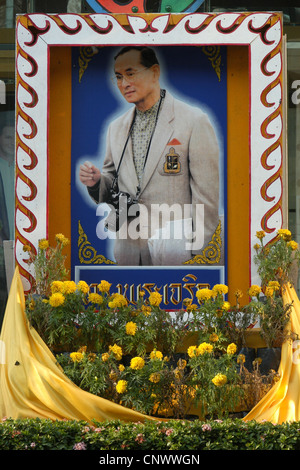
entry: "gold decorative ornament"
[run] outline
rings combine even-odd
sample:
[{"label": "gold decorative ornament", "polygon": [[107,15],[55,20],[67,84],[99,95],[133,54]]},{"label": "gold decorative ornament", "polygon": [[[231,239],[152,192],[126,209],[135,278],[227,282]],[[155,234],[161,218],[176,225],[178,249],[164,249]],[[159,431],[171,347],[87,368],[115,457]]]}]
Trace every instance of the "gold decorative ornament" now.
[{"label": "gold decorative ornament", "polygon": [[116,263],[108,259],[103,255],[97,253],[97,251],[91,244],[88,240],[86,235],[81,225],[80,220],[78,223],[78,235],[79,233],[78,242],[78,254],[80,263],[85,264],[116,264]]},{"label": "gold decorative ornament", "polygon": [[94,56],[99,52],[97,47],[91,46],[89,47],[80,47],[79,54],[78,62],[79,64],[79,83],[81,82],[83,75],[87,68],[89,63]]},{"label": "gold decorative ornament", "polygon": [[221,81],[221,61],[220,46],[202,46],[202,50],[206,56],[207,56],[211,63],[218,77],[219,81]]},{"label": "gold decorative ornament", "polygon": [[221,221],[219,221],[217,228],[211,240],[201,254],[196,255],[191,259],[185,262],[184,264],[216,264],[220,261],[221,255],[222,242],[221,235]]}]

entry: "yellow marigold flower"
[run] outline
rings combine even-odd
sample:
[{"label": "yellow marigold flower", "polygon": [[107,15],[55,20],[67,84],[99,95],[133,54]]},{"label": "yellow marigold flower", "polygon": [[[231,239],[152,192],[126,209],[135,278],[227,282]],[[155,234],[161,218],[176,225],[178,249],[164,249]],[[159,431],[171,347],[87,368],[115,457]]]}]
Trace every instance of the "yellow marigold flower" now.
[{"label": "yellow marigold flower", "polygon": [[116,389],[117,393],[121,394],[126,392],[127,388],[127,381],[123,380],[119,380],[116,385]]},{"label": "yellow marigold flower", "polygon": [[59,292],[52,294],[49,299],[49,302],[52,307],[57,307],[63,304],[65,300],[65,298],[63,294]]},{"label": "yellow marigold flower", "polygon": [[151,313],[151,307],[149,306],[142,305],[142,308],[141,309],[143,313],[145,316],[149,316]]},{"label": "yellow marigold flower", "polygon": [[122,364],[120,364],[119,367],[119,371],[122,372],[125,370],[125,366]]},{"label": "yellow marigold flower", "polygon": [[35,306],[35,302],[32,298],[31,301],[29,303],[29,308],[30,310],[34,310]]},{"label": "yellow marigold flower", "polygon": [[267,286],[265,290],[265,293],[266,297],[270,298],[273,297],[274,293],[274,289],[272,287],[268,286]]},{"label": "yellow marigold flower", "polygon": [[209,339],[209,341],[213,342],[217,342],[219,340],[219,336],[215,333],[211,333]]},{"label": "yellow marigold flower", "polygon": [[182,300],[183,304],[184,305],[186,306],[191,304],[192,303],[192,299],[190,298],[186,298]]},{"label": "yellow marigold flower", "polygon": [[254,297],[259,295],[261,291],[261,287],[257,285],[253,285],[249,288],[248,292],[250,297]]},{"label": "yellow marigold flower", "polygon": [[196,296],[197,298],[199,303],[204,302],[210,299],[212,299],[211,298],[213,294],[211,289],[206,288],[202,288],[198,290],[197,289]]},{"label": "yellow marigold flower", "polygon": [[202,355],[206,353],[212,353],[213,349],[213,346],[211,344],[204,342],[200,344],[197,349],[200,355]]},{"label": "yellow marigold flower", "polygon": [[39,249],[44,250],[46,250],[49,246],[49,241],[46,239],[40,239],[39,242]]},{"label": "yellow marigold flower", "polygon": [[224,301],[222,305],[222,309],[223,311],[227,311],[229,310],[231,306],[229,302],[228,301]]},{"label": "yellow marigold flower", "polygon": [[286,229],[279,229],[278,232],[277,232],[280,237],[281,238],[286,241],[290,241],[291,239],[291,234],[290,230]]},{"label": "yellow marigold flower", "polygon": [[180,380],[182,378],[183,374],[182,375],[182,370],[180,370],[176,368],[174,371],[175,378]]},{"label": "yellow marigold flower", "polygon": [[274,289],[275,291],[279,291],[280,289],[280,285],[278,281],[269,281],[268,283],[268,287],[270,287]]},{"label": "yellow marigold flower", "polygon": [[64,293],[64,282],[62,281],[57,280],[52,282],[50,288],[51,286],[51,292],[53,293],[57,292]]},{"label": "yellow marigold flower", "polygon": [[287,245],[289,247],[294,251],[298,249],[298,243],[296,241],[292,240],[288,242]]},{"label": "yellow marigold flower", "polygon": [[213,294],[214,295],[223,294],[227,294],[228,292],[228,286],[227,286],[223,284],[217,284],[212,288]]},{"label": "yellow marigold flower", "polygon": [[78,290],[84,293],[84,294],[88,294],[89,292],[89,286],[86,282],[81,280],[81,281],[78,282],[77,286]]},{"label": "yellow marigold flower", "polygon": [[60,243],[64,246],[68,245],[69,243],[69,239],[62,234],[63,233],[59,233],[55,235],[55,237],[56,241]]},{"label": "yellow marigold flower", "polygon": [[115,293],[117,294],[113,294],[112,299],[108,304],[109,307],[112,308],[119,308],[127,306],[128,303],[125,297],[121,294]]},{"label": "yellow marigold flower", "polygon": [[253,364],[258,364],[259,366],[262,362],[262,358],[258,357],[259,358],[255,358],[253,362]]},{"label": "yellow marigold flower", "polygon": [[162,360],[163,358],[163,354],[161,352],[154,349],[150,354],[150,358],[153,359],[157,359]]},{"label": "yellow marigold flower", "polygon": [[110,374],[109,372],[109,377],[112,381],[116,381],[117,377],[117,375],[115,371],[113,370],[111,370]]},{"label": "yellow marigold flower", "polygon": [[72,352],[71,354],[70,352],[70,357],[73,361],[74,362],[81,362],[83,358],[83,354],[80,352]]},{"label": "yellow marigold flower", "polygon": [[122,356],[122,348],[116,344],[115,343],[112,347],[110,344],[109,349],[109,351],[113,353],[116,359],[117,360],[121,360]]},{"label": "yellow marigold flower", "polygon": [[126,334],[133,336],[135,335],[137,327],[137,324],[133,322],[127,322],[126,327]]},{"label": "yellow marigold flower", "polygon": [[261,239],[265,237],[266,234],[265,231],[261,230],[262,231],[257,231],[256,233],[256,237],[261,240]]},{"label": "yellow marigold flower", "polygon": [[237,358],[237,363],[242,364],[240,363],[245,363],[246,359],[244,354],[239,354]]},{"label": "yellow marigold flower", "polygon": [[107,353],[103,353],[101,357],[103,362],[106,362],[109,358],[109,354]]},{"label": "yellow marigold flower", "polygon": [[187,363],[188,362],[184,359],[179,359],[177,363],[178,368],[180,369],[184,369],[186,367]]},{"label": "yellow marigold flower", "polygon": [[220,387],[226,384],[227,380],[227,376],[223,374],[219,373],[212,379],[212,381],[215,386]]},{"label": "yellow marigold flower", "polygon": [[151,294],[149,296],[149,301],[150,305],[155,306],[159,306],[162,300],[162,295],[160,293],[156,292],[151,292]]},{"label": "yellow marigold flower", "polygon": [[253,247],[255,250],[259,250],[261,246],[260,245],[256,243],[256,245],[255,243]]},{"label": "yellow marigold flower", "polygon": [[243,292],[239,289],[238,288],[235,292],[235,295],[236,299],[239,299],[243,297]]},{"label": "yellow marigold flower", "polygon": [[132,357],[130,364],[130,368],[135,370],[139,370],[143,368],[145,364],[145,362],[143,358],[138,356],[133,358]]},{"label": "yellow marigold flower", "polygon": [[157,383],[159,382],[161,377],[159,373],[155,372],[157,373],[151,373],[149,378],[149,382],[150,381],[153,383]]},{"label": "yellow marigold flower", "polygon": [[198,309],[198,308],[197,304],[192,304],[186,309],[189,311],[194,311]]},{"label": "yellow marigold flower", "polygon": [[69,294],[73,293],[77,290],[77,286],[75,282],[73,281],[64,281],[64,292],[65,294]]},{"label": "yellow marigold flower", "polygon": [[236,353],[237,349],[237,347],[235,343],[232,343],[228,345],[227,350],[227,354],[228,354],[232,355]]},{"label": "yellow marigold flower", "polygon": [[276,383],[280,380],[280,376],[281,375],[277,374],[275,376],[274,374],[273,381],[274,385]]},{"label": "yellow marigold flower", "polygon": [[111,285],[112,284],[107,281],[103,280],[102,279],[99,285],[98,283],[98,290],[103,293],[108,293],[110,289]]},{"label": "yellow marigold flower", "polygon": [[26,243],[23,247],[23,251],[26,252],[31,252],[32,250],[31,246],[27,244]]},{"label": "yellow marigold flower", "polygon": [[90,362],[94,362],[96,359],[97,355],[94,353],[89,353],[88,355],[88,359]]},{"label": "yellow marigold flower", "polygon": [[199,355],[199,352],[197,346],[190,346],[187,351],[189,357],[191,358],[195,357]]},{"label": "yellow marigold flower", "polygon": [[96,293],[90,293],[88,297],[89,302],[91,302],[93,304],[102,304],[103,300],[103,297],[100,295]]}]

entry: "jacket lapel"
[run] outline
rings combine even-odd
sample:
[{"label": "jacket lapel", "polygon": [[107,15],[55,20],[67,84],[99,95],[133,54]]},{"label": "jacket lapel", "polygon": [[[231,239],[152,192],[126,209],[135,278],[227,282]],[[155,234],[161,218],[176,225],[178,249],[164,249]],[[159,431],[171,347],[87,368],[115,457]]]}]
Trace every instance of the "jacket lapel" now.
[{"label": "jacket lapel", "polygon": [[173,127],[172,122],[174,118],[174,108],[173,99],[171,95],[167,92],[164,100],[162,108],[159,115],[156,127],[153,137],[144,172],[141,188],[141,192],[143,191],[149,182],[156,168],[164,150],[174,131]]}]

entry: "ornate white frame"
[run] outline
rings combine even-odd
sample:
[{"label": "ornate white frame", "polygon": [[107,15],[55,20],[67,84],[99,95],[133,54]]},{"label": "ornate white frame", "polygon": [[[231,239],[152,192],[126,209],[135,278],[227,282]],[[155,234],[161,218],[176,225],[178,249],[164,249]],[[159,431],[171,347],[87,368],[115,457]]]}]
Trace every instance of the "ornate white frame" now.
[{"label": "ornate white frame", "polygon": [[49,100],[49,46],[84,46],[137,44],[158,45],[245,45],[249,46],[250,110],[249,116],[250,182],[250,240],[249,255],[251,283],[256,278],[253,263],[253,248],[256,231],[262,227],[266,232],[266,242],[271,241],[276,236],[276,230],[283,225],[282,201],[283,195],[282,173],[284,152],[282,136],[284,131],[282,104],[283,96],[282,73],[283,66],[282,51],[282,21],[278,13],[257,12],[252,13],[225,13],[215,14],[197,13],[178,15],[178,20],[174,21],[175,15],[166,14],[150,15],[144,14],[126,15],[128,26],[124,28],[119,15],[105,14],[92,14],[88,15],[68,14],[53,15],[33,14],[18,18],[16,29],[16,43],[17,47],[16,64],[17,81],[16,98],[16,178],[15,255],[17,264],[21,267],[25,283],[29,282],[30,271],[23,248],[26,243],[37,248],[38,240],[48,236],[48,190],[48,122]]}]

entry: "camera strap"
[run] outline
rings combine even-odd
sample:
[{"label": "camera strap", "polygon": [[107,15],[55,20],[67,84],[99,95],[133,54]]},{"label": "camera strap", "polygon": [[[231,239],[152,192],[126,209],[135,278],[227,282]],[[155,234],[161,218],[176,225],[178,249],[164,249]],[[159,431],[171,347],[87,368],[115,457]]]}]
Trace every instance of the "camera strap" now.
[{"label": "camera strap", "polygon": [[[116,171],[116,175],[113,182],[112,187],[115,188],[118,182],[118,177],[121,164],[128,144],[129,139],[131,135],[133,127],[135,122],[136,116],[136,110],[135,110],[133,119],[128,133],[126,141],[124,145],[120,160]],[[161,90],[159,103],[156,115],[155,122],[149,141],[144,161],[143,170],[144,170],[150,149],[151,144],[152,140],[156,127],[158,119],[159,113],[161,107],[162,101],[165,95],[165,90]],[[139,195],[141,190],[140,185],[139,186],[138,184],[136,197],[138,198]]]}]

